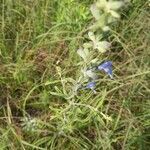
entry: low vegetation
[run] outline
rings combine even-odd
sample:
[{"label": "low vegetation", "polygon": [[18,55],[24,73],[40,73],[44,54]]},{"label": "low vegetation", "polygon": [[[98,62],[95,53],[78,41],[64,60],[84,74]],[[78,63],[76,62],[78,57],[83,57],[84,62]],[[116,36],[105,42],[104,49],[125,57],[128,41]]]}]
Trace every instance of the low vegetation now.
[{"label": "low vegetation", "polygon": [[121,150],[148,150],[150,146],[150,54],[150,10],[149,1],[143,0],[133,0],[127,3],[119,12],[122,15],[119,21],[111,25],[111,34],[106,35],[107,40],[111,42],[111,48],[99,57],[103,60],[111,60],[113,64],[113,80],[109,78],[104,72],[98,72],[99,77],[97,81],[96,89],[96,93],[89,89],[84,89],[78,90],[78,94],[71,98],[68,97],[66,93],[70,92],[72,88],[72,83],[78,76],[80,72],[81,60],[77,53],[78,48],[87,40],[86,34],[88,26],[92,24],[94,20],[89,8],[93,2],[89,0],[84,1],[78,0],[28,0],[24,1],[18,0],[0,0],[0,99],[0,150],[77,150],[75,149],[84,150]]}]

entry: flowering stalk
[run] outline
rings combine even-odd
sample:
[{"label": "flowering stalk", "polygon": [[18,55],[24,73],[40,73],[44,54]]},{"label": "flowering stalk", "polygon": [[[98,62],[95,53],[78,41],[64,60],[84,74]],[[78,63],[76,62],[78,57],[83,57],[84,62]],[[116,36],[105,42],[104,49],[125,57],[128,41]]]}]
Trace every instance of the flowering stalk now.
[{"label": "flowering stalk", "polygon": [[[120,17],[120,13],[119,15],[118,11],[123,5],[123,1],[102,0],[98,0],[96,3],[92,4],[90,9],[95,21],[93,25],[89,27],[88,35],[89,41],[83,44],[77,51],[78,55],[82,58],[81,64],[81,73],[77,82],[80,83],[79,86],[80,87],[86,83],[88,84],[83,87],[83,89],[90,89],[94,91],[95,94],[96,79],[97,80],[98,79],[98,75],[96,74],[96,70],[103,71],[107,74],[108,74],[111,79],[113,78],[112,67],[112,62],[110,61],[105,61],[104,63],[100,63],[100,61],[98,57],[100,53],[104,53],[108,50],[110,49],[111,45],[107,40],[103,40],[104,38],[104,33],[109,31],[111,23],[117,21]],[[97,67],[92,67],[95,66]],[[78,89],[77,87],[76,90]]]}]

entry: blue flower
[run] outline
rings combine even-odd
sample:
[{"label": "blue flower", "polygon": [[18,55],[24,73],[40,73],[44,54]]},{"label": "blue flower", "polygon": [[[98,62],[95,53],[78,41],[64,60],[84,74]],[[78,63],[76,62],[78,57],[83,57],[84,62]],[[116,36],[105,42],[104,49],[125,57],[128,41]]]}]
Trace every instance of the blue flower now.
[{"label": "blue flower", "polygon": [[98,66],[98,70],[103,70],[109,75],[111,79],[113,79],[112,66],[112,62],[111,61],[107,61],[103,63]]},{"label": "blue flower", "polygon": [[94,93],[96,93],[95,89],[96,85],[96,82],[94,81],[89,82],[86,86],[85,89],[89,89],[93,90]]},{"label": "blue flower", "polygon": [[86,86],[87,89],[95,89],[96,84],[93,80],[92,82],[89,82]]}]

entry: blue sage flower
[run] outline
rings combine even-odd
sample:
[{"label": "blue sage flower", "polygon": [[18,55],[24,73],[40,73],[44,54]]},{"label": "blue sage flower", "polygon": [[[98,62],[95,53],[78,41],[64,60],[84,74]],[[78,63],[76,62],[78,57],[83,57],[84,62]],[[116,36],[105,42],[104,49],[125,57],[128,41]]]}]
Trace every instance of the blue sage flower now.
[{"label": "blue sage flower", "polygon": [[85,89],[89,89],[93,90],[94,93],[96,93],[95,89],[96,85],[96,82],[94,81],[89,82],[86,86]]},{"label": "blue sage flower", "polygon": [[103,63],[98,66],[98,70],[103,70],[109,75],[111,79],[113,79],[112,66],[112,62],[111,61],[107,61]]}]

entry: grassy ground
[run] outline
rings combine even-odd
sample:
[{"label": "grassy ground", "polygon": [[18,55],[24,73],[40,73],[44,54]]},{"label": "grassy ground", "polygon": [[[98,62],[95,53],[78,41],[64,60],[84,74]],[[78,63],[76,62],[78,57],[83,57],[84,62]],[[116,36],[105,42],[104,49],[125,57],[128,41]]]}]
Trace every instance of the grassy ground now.
[{"label": "grassy ground", "polygon": [[[121,150],[148,150],[150,146],[150,84],[150,50],[150,8],[146,0],[133,0],[126,10],[122,10],[122,20],[112,27],[112,33],[109,39],[112,40],[112,51],[106,54],[106,58],[113,61],[115,80],[108,80],[107,77],[100,80],[97,89],[97,94],[87,91],[81,93],[74,99],[74,103],[66,98],[64,92],[70,90],[72,84],[66,84],[64,89],[61,83],[61,78],[68,80],[71,78],[75,79],[78,73],[78,63],[79,59],[75,51],[83,40],[81,35],[91,21],[92,16],[89,11],[89,7],[92,1],[88,0],[84,1],[76,0],[34,0],[29,1],[13,0],[0,0],[0,97],[0,150],[30,150],[35,149],[68,150],[92,150],[105,150],[110,149]],[[61,67],[61,71],[57,70],[58,66]]]}]

